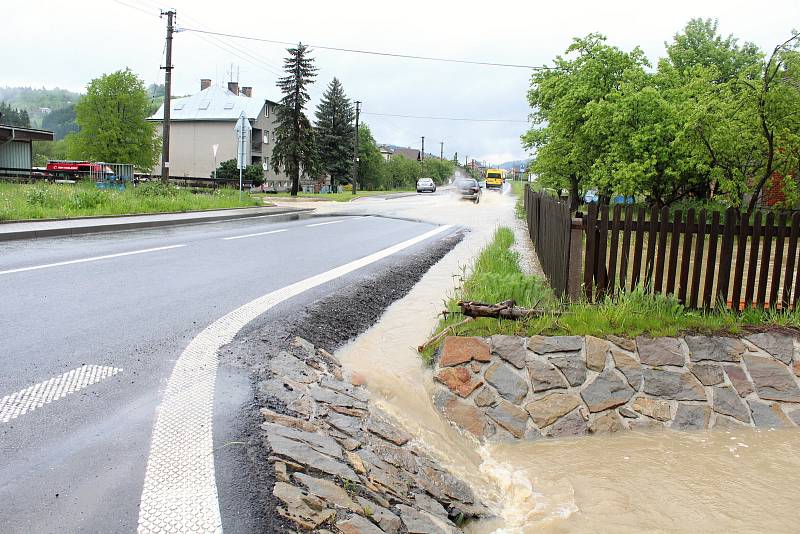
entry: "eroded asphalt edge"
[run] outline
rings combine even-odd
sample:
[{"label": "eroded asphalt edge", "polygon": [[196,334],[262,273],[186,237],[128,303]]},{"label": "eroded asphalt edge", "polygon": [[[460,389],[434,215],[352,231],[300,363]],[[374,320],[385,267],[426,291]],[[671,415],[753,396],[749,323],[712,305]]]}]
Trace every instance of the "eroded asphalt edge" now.
[{"label": "eroded asphalt edge", "polygon": [[[300,309],[288,302],[280,305],[242,329],[231,344],[221,348],[217,382],[214,424],[215,459],[223,528],[226,534],[293,531],[296,526],[279,517],[276,507],[279,503],[272,494],[276,476],[268,460],[269,451],[264,432],[260,427],[263,419],[258,410],[263,406],[285,414],[286,407],[258,386],[271,377],[265,366],[268,361],[284,350],[302,358],[305,352],[291,343],[297,335],[332,353],[338,348],[365,331],[377,321],[389,305],[405,296],[427,271],[456,246],[464,236],[464,230],[459,230],[418,249],[389,257],[363,277],[341,279],[327,287],[314,290],[309,305]],[[240,508],[243,503],[247,503],[247,509]],[[243,391],[244,384],[250,387]]]}]

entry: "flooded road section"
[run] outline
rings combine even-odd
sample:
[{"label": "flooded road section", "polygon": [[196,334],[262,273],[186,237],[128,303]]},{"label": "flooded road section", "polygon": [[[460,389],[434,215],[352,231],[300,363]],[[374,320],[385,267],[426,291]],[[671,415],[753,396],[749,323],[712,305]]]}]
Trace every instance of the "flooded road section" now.
[{"label": "flooded road section", "polygon": [[446,195],[365,202],[358,208],[367,212],[457,224],[470,228],[470,234],[422,279],[407,296],[391,306],[378,324],[336,354],[345,367],[364,376],[375,402],[401,422],[423,448],[473,487],[498,518],[468,525],[464,530],[471,534],[510,534],[541,532],[658,532],[681,533],[800,532],[797,495],[800,490],[800,431],[748,429],[697,433],[664,431],[650,433],[628,432],[615,435],[515,443],[480,445],[445,422],[432,407],[433,372],[420,360],[415,348],[427,339],[454,284],[453,275],[461,271],[490,238],[497,225],[512,226],[514,197],[488,191],[477,207]]}]

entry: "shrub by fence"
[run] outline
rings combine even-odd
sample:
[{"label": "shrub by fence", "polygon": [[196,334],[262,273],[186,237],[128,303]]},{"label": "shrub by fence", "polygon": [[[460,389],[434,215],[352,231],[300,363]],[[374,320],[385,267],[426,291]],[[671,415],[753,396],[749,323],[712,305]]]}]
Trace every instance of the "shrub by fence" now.
[{"label": "shrub by fence", "polygon": [[652,292],[675,295],[685,306],[693,308],[711,308],[721,304],[736,311],[750,307],[787,309],[796,307],[800,291],[800,263],[798,259],[798,239],[800,235],[800,213],[755,212],[751,221],[736,208],[729,208],[725,213],[688,210],[651,209],[591,204],[582,219],[571,219],[565,203],[543,194],[533,192],[526,188],[525,203],[529,232],[544,272],[556,293],[575,299],[582,295],[590,302],[640,286]]}]

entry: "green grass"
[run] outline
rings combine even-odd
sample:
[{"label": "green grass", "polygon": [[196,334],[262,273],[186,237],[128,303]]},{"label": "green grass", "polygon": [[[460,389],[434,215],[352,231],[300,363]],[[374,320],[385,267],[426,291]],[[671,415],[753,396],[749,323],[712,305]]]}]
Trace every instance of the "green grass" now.
[{"label": "green grass", "polygon": [[[349,191],[333,193],[311,193],[299,192],[297,196],[300,198],[332,201],[341,202],[348,202],[355,198],[380,195],[386,195],[396,193],[409,192],[413,190],[398,190],[376,191],[367,190],[365,191],[359,191],[354,195]],[[275,194],[264,194],[265,199],[274,198],[286,198],[291,197],[290,192],[282,192]]]},{"label": "green grass", "polygon": [[140,214],[166,212],[178,212],[263,205],[262,200],[245,194],[240,202],[239,191],[228,189],[219,189],[209,193],[195,194],[187,190],[152,182],[142,184],[136,188],[129,187],[124,192],[100,190],[92,183],[83,182],[76,184],[0,184],[0,221],[80,217],[90,216]]},{"label": "green grass", "polygon": [[[786,327],[800,330],[800,311],[779,312],[750,309],[738,314],[723,308],[707,311],[692,310],[684,307],[675,297],[649,293],[641,287],[613,298],[609,297],[596,304],[561,302],[553,296],[545,280],[536,276],[527,276],[520,271],[517,254],[510,249],[514,239],[513,234],[508,228],[499,228],[493,240],[480,254],[471,273],[462,272],[459,282],[447,304],[448,313],[436,328],[437,333],[462,321],[457,304],[458,300],[474,300],[491,303],[514,299],[519,306],[543,308],[544,314],[540,317],[519,321],[480,318],[453,328],[452,335],[487,337],[496,334],[523,335],[592,335],[600,337],[614,335],[631,338],[638,335],[661,336],[672,336],[687,332],[740,334],[749,327]],[[437,344],[422,352],[422,358],[431,363]]]},{"label": "green grass", "polygon": [[516,195],[517,199],[515,207],[515,211],[517,218],[521,219],[525,219],[524,200],[524,192],[525,186],[528,182],[518,181],[511,181],[512,191],[514,195]]}]

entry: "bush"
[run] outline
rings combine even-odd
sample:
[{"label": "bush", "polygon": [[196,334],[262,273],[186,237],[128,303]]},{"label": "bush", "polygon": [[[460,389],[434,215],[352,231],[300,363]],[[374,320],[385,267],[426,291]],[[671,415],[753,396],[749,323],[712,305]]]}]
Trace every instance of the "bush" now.
[{"label": "bush", "polygon": [[27,204],[33,206],[49,207],[54,205],[56,200],[52,192],[48,187],[42,186],[34,186],[27,190],[25,195]]},{"label": "bush", "polygon": [[159,181],[147,181],[139,185],[134,189],[134,193],[138,196],[147,197],[161,197],[174,198],[178,196],[180,191],[177,187],[170,183],[164,184]]},{"label": "bush", "polygon": [[68,198],[67,203],[68,207],[73,210],[87,210],[95,208],[105,203],[108,197],[107,193],[98,189],[87,189],[80,189]]}]

